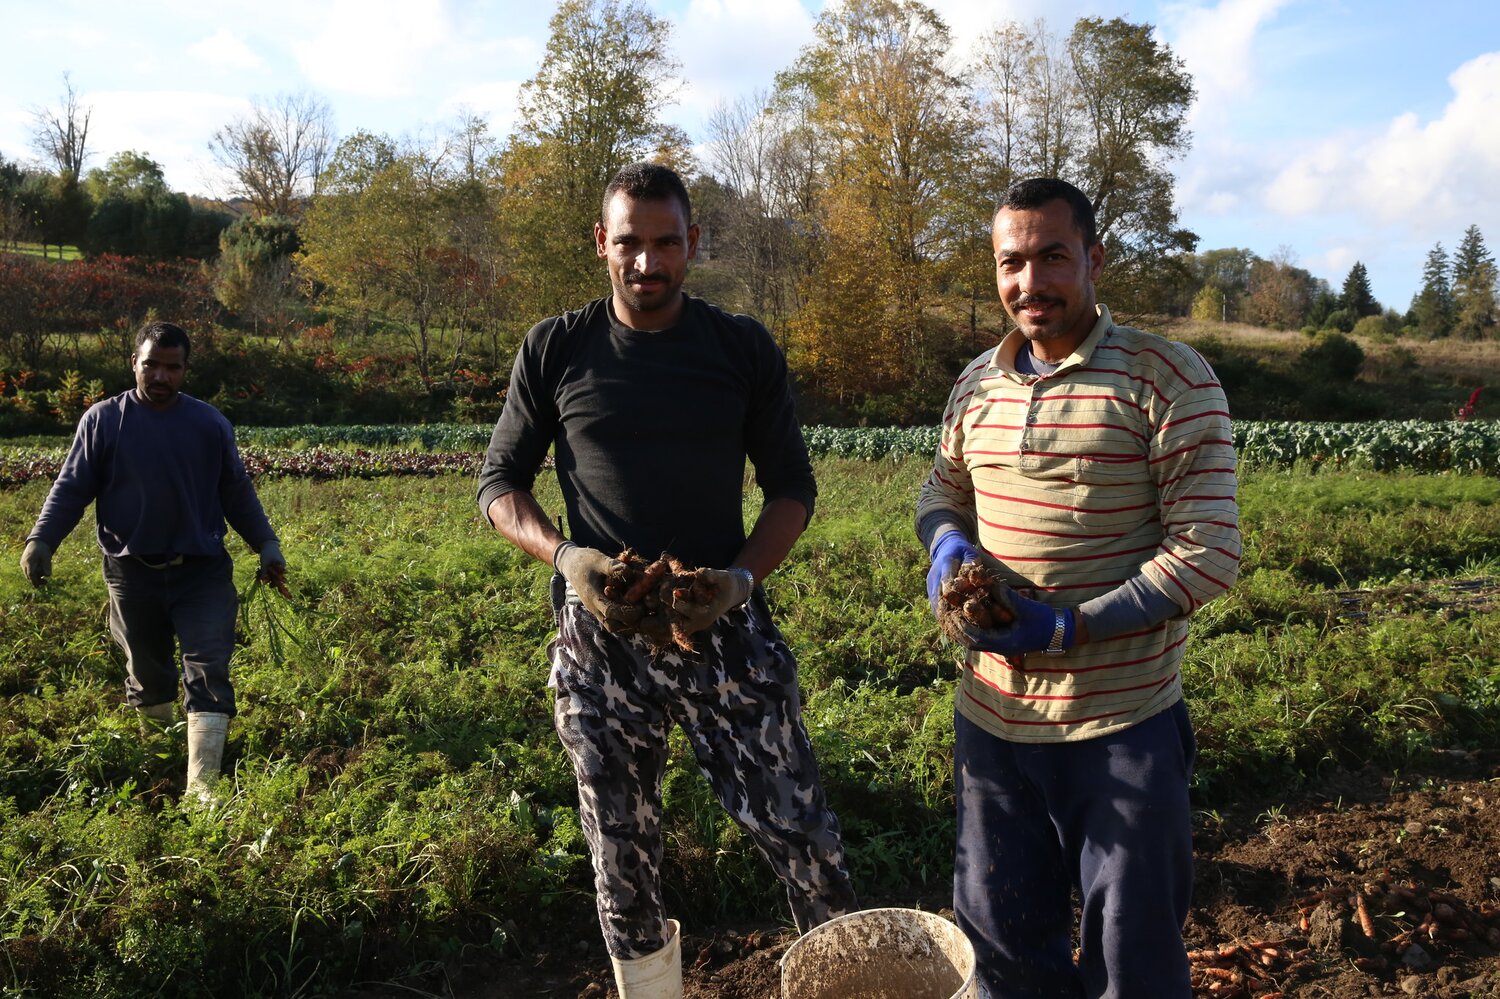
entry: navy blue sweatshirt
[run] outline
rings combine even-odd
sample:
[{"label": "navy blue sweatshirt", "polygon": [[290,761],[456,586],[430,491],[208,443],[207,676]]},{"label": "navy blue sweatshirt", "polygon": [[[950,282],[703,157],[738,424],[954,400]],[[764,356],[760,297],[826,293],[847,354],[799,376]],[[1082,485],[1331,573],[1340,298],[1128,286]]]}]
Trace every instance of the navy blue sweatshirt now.
[{"label": "navy blue sweatshirt", "polygon": [[164,412],[151,408],[131,389],[95,404],[82,416],[69,452],[30,535],[55,549],[79,522],[89,503],[95,501],[99,547],[109,556],[215,555],[223,551],[227,521],[254,551],[276,539],[236,447],[232,426],[215,407],[182,393]]}]

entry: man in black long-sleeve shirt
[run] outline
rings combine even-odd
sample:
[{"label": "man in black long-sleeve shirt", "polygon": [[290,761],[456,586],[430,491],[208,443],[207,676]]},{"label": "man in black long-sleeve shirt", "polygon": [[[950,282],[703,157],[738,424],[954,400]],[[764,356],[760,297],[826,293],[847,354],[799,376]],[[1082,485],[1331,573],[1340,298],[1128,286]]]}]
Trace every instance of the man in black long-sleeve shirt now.
[{"label": "man in black long-sleeve shirt", "polygon": [[[606,190],[595,249],[607,261],[613,294],[533,327],[517,356],[504,409],[494,431],[478,489],[478,503],[497,531],[557,572],[554,589],[559,632],[550,649],[555,725],[576,769],[582,821],[593,859],[599,915],[622,999],[682,996],[678,922],[666,918],[660,886],[662,781],[670,726],[680,724],[718,798],[757,844],[785,885],[795,920],[802,931],[855,907],[836,818],[826,804],[800,711],[794,658],[774,624],[758,582],[781,563],[810,518],[817,489],[791,399],[784,358],[762,325],[682,294],[681,285],[699,237],[685,189],[674,172],[648,163],[622,169]],[[720,596],[685,625],[698,635],[696,651],[656,650],[643,636],[615,634],[600,622],[618,608],[602,591],[615,554],[629,547],[650,559],[662,551],[709,571]],[[554,528],[530,490],[550,447],[572,538]],[[741,515],[746,459],[752,464],[765,503],[748,538]]]},{"label": "man in black long-sleeve shirt", "polygon": [[71,449],[27,539],[21,569],[35,586],[42,586],[51,574],[52,554],[80,520],[90,501],[96,505],[97,535],[110,596],[110,631],[127,656],[127,699],[141,714],[143,729],[170,722],[180,689],[174,645],[180,640],[184,705],[188,720],[188,791],[200,798],[208,794],[219,773],[229,720],[236,712],[229,670],[237,605],[230,558],[224,546],[226,520],[260,556],[261,579],[282,586],[286,567],[278,543],[239,455],[231,425],[213,406],[181,393],[191,345],[185,330],[175,324],[153,321],[139,331],[131,361],[137,387],[95,404],[81,418]]}]

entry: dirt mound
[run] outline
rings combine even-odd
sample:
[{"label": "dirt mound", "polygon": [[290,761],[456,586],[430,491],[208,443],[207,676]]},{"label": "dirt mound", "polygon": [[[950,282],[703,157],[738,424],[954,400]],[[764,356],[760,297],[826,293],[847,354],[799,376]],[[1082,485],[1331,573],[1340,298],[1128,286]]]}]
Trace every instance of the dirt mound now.
[{"label": "dirt mound", "polygon": [[[1247,802],[1196,817],[1196,898],[1184,935],[1193,958],[1196,997],[1270,996],[1363,999],[1372,996],[1412,996],[1434,999],[1500,998],[1500,953],[1486,937],[1500,922],[1500,754],[1453,753],[1444,755],[1423,775],[1386,776],[1372,770],[1335,773],[1290,800]],[[444,970],[443,993],[464,999],[559,997],[613,999],[616,995],[595,926],[579,926],[576,937],[527,962],[465,963]],[[778,960],[795,938],[790,930],[763,924],[720,928],[702,935],[683,934],[686,999],[780,999]],[[865,899],[866,904],[937,908],[932,899]]]}]

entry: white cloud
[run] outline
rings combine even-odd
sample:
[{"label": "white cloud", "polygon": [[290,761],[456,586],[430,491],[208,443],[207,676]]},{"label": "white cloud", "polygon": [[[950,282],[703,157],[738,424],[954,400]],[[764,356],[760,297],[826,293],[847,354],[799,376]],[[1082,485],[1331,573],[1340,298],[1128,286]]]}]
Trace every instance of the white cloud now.
[{"label": "white cloud", "polygon": [[795,0],[690,0],[684,12],[674,20],[671,47],[678,57],[685,86],[677,95],[685,127],[697,138],[701,123],[720,101],[731,101],[770,88],[776,72],[793,64],[801,47],[811,41],[813,17]]},{"label": "white cloud", "polygon": [[449,62],[454,52],[464,47],[462,39],[455,36],[442,0],[336,0],[329,6],[320,31],[291,46],[309,83],[316,88],[376,98],[402,97],[414,91],[417,79]]},{"label": "white cloud", "polygon": [[213,34],[191,45],[186,49],[189,55],[208,66],[238,70],[253,70],[263,66],[263,60],[243,41],[227,29],[221,28]]},{"label": "white cloud", "polygon": [[1338,291],[1342,281],[1342,276],[1346,275],[1356,261],[1361,261],[1361,254],[1357,247],[1346,245],[1338,245],[1324,248],[1310,259],[1311,271],[1340,276],[1328,279],[1334,290]]},{"label": "white cloud", "polygon": [[215,131],[251,108],[246,99],[196,91],[160,90],[95,92],[89,95],[94,110],[89,131],[89,145],[98,155],[90,157],[87,167],[102,167],[110,156],[130,149],[141,153],[161,165],[170,188],[194,194],[223,194],[223,177],[209,150],[208,141]]},{"label": "white cloud", "polygon": [[1270,182],[1265,198],[1267,208],[1289,215],[1318,210],[1351,211],[1390,221],[1421,216],[1424,222],[1463,222],[1463,212],[1472,211],[1479,193],[1500,189],[1500,138],[1493,126],[1500,113],[1500,51],[1471,59],[1448,77],[1454,96],[1439,116],[1424,125],[1414,113],[1404,113],[1390,121],[1381,133],[1363,138],[1357,133],[1328,139],[1299,155]]},{"label": "white cloud", "polygon": [[489,128],[489,134],[498,141],[507,136],[515,126],[517,118],[517,99],[521,81],[496,81],[464,87],[451,94],[442,107],[442,113],[451,117],[466,108],[485,120]]},{"label": "white cloud", "polygon": [[1255,62],[1255,46],[1261,31],[1289,0],[1222,0],[1216,7],[1174,6],[1165,8],[1162,30],[1170,39],[1169,44],[1193,78],[1198,97],[1189,118],[1196,125],[1225,122],[1229,105],[1250,99],[1258,81]]}]

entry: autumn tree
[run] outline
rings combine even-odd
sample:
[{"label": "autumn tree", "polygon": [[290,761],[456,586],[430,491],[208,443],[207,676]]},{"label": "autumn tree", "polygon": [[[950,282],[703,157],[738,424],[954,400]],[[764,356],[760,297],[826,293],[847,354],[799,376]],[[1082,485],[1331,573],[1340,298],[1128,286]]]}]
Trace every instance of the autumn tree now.
[{"label": "autumn tree", "polygon": [[1174,256],[1195,246],[1198,237],[1178,225],[1170,161],[1184,154],[1191,143],[1185,120],[1195,93],[1190,75],[1169,48],[1155,39],[1152,26],[1119,19],[1081,18],[1076,22],[1067,43],[1081,108],[1080,140],[1072,159],[1076,185],[1092,199],[1098,221],[1098,232],[1110,262],[1101,281],[1100,296],[1123,314],[1146,310],[1153,301]]},{"label": "autumn tree", "polygon": [[644,0],[561,0],[550,22],[550,34],[539,71],[521,86],[516,129],[501,158],[503,183],[500,202],[509,242],[509,273],[515,314],[534,320],[572,308],[600,293],[600,269],[593,246],[592,226],[600,218],[603,190],[621,166],[647,157],[682,169],[688,143],[680,131],[665,123],[663,116],[678,89],[677,66],[669,51],[670,23],[652,13]]},{"label": "autumn tree", "polygon": [[1429,338],[1447,336],[1451,331],[1454,320],[1454,300],[1452,283],[1450,277],[1450,260],[1440,241],[1429,251],[1424,261],[1422,285],[1413,299],[1410,311],[1411,319],[1420,335]]},{"label": "autumn tree", "polygon": [[[724,303],[748,311],[776,332],[799,303],[798,288],[807,258],[807,240],[799,221],[812,216],[811,180],[817,172],[805,169],[817,146],[804,123],[787,115],[765,92],[716,106],[707,122],[707,177],[700,180],[694,193],[695,211],[704,216],[709,260],[699,266],[700,277],[705,270],[731,275],[734,282],[720,281]],[[705,255],[700,243],[700,259]]]},{"label": "autumn tree", "polygon": [[1184,265],[1195,287],[1210,288],[1217,290],[1223,314],[1215,317],[1230,320],[1242,319],[1243,301],[1249,289],[1251,270],[1258,257],[1249,249],[1229,247],[1211,250],[1186,256]]},{"label": "autumn tree", "polygon": [[1244,319],[1248,322],[1277,329],[1297,329],[1304,323],[1317,288],[1316,281],[1308,271],[1295,265],[1295,258],[1290,248],[1282,245],[1270,260],[1254,259],[1250,267],[1244,304]]},{"label": "autumn tree", "polygon": [[1454,314],[1453,332],[1463,339],[1477,339],[1493,336],[1497,323],[1497,270],[1495,260],[1488,250],[1478,226],[1471,225],[1465,231],[1455,253],[1452,266]]},{"label": "autumn tree", "polygon": [[1226,295],[1222,289],[1213,285],[1203,285],[1192,299],[1190,314],[1193,319],[1201,321],[1219,322],[1227,320],[1227,308]]},{"label": "autumn tree", "polygon": [[294,275],[294,256],[301,246],[296,223],[286,216],[269,215],[265,216],[244,215],[220,233],[219,256],[214,269],[214,293],[219,302],[243,320],[248,320],[256,332],[266,329],[279,333],[286,332],[299,304]]},{"label": "autumn tree", "polygon": [[[509,308],[502,290],[510,279],[504,254],[505,232],[499,208],[500,149],[485,120],[465,109],[440,145],[441,155],[437,158],[447,178],[438,195],[438,205],[446,221],[451,274],[444,306],[448,324],[467,338],[472,332],[486,335],[489,367],[498,369],[510,359],[501,354],[519,343],[520,329],[506,330]],[[464,343],[458,343],[454,358],[463,351]],[[528,327],[534,316],[521,320]]]},{"label": "autumn tree", "polygon": [[964,102],[968,92],[949,65],[950,36],[947,27],[932,10],[912,0],[849,0],[824,11],[815,28],[815,40],[777,80],[782,98],[799,103],[823,146],[820,161],[824,175],[810,221],[820,233],[812,271],[805,284],[802,309],[792,323],[795,367],[826,394],[846,403],[929,378],[934,352],[922,310],[925,295],[930,297],[942,262],[956,260],[966,239],[972,244],[976,214],[985,226],[989,211],[965,197],[975,189],[965,183],[975,127]]},{"label": "autumn tree", "polygon": [[323,179],[323,192],[312,203],[298,227],[303,246],[296,259],[304,275],[316,281],[332,304],[361,320],[375,315],[396,326],[411,344],[419,378],[430,388],[446,383],[462,364],[467,343],[479,327],[473,297],[495,295],[495,268],[489,261],[498,253],[495,234],[477,231],[478,218],[499,219],[493,202],[486,200],[494,185],[472,174],[476,162],[462,153],[468,146],[463,136],[423,148],[360,132],[341,143]]},{"label": "autumn tree", "polygon": [[[1191,139],[1185,120],[1195,93],[1190,76],[1173,52],[1154,37],[1152,26],[1115,19],[1081,18],[1065,38],[1057,38],[1041,20],[1027,27],[1010,21],[997,26],[978,40],[972,73],[989,156],[998,166],[996,188],[1025,177],[1050,176],[1071,181],[1092,200],[1107,261],[1099,296],[1123,316],[1157,307],[1189,278],[1181,269],[1198,240],[1178,223],[1169,163],[1186,152]],[[1224,287],[1231,309],[1240,291]]]},{"label": "autumn tree", "polygon": [[325,100],[307,92],[280,95],[267,102],[255,102],[250,112],[216,131],[209,144],[214,157],[233,177],[233,195],[247,199],[257,214],[298,217],[306,200],[318,193],[319,180],[336,143],[332,112]]}]

